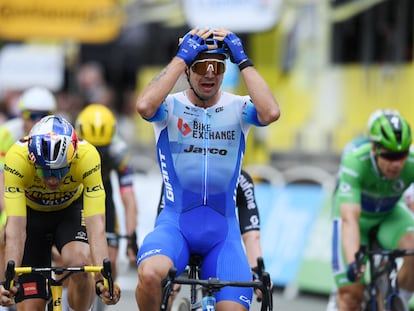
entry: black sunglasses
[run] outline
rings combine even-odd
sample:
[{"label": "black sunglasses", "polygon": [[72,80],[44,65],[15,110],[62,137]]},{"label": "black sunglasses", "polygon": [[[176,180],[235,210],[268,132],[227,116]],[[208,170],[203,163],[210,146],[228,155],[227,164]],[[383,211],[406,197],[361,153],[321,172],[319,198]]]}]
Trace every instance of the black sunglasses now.
[{"label": "black sunglasses", "polygon": [[401,160],[407,157],[409,153],[409,150],[405,150],[407,151],[398,152],[394,152],[386,151],[385,152],[379,151],[378,153],[379,157],[383,158],[390,161],[394,161]]}]

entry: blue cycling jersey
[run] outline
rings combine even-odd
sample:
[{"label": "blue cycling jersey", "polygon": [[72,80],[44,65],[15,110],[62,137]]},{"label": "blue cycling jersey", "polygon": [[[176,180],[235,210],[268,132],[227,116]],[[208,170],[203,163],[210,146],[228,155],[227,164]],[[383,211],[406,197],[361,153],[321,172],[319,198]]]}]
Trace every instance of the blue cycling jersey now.
[{"label": "blue cycling jersey", "polygon": [[[188,262],[190,254],[202,255],[202,278],[215,277],[224,280],[251,280],[251,272],[241,243],[240,232],[235,210],[236,188],[245,147],[246,139],[250,125],[262,126],[258,120],[256,109],[248,96],[239,96],[223,92],[217,104],[208,108],[196,107],[191,103],[184,92],[169,95],[154,115],[149,121],[153,122],[155,132],[158,159],[165,187],[165,208],[157,219],[154,230],[146,236],[138,254],[138,263],[151,256],[160,254],[170,257],[180,274]],[[252,288],[225,288],[215,295],[218,300],[234,300],[249,308],[252,296]]]},{"label": "blue cycling jersey", "polygon": [[257,113],[248,96],[238,96],[223,92],[219,102],[215,105],[206,109],[193,106],[183,92],[173,96],[169,96],[151,121],[155,121],[154,126],[157,142],[158,158],[165,186],[166,205],[174,206],[177,212],[182,212],[201,205],[208,205],[223,215],[234,214],[235,191],[245,146],[245,141],[250,124],[260,125],[257,119]]}]

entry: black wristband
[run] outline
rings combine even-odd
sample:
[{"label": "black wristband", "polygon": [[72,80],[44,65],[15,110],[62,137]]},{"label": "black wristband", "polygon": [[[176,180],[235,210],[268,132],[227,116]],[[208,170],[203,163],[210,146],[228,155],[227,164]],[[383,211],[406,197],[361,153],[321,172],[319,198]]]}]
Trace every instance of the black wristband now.
[{"label": "black wristband", "polygon": [[247,59],[238,65],[240,71],[241,71],[246,68],[252,66],[254,66],[253,62],[248,58],[249,59]]}]

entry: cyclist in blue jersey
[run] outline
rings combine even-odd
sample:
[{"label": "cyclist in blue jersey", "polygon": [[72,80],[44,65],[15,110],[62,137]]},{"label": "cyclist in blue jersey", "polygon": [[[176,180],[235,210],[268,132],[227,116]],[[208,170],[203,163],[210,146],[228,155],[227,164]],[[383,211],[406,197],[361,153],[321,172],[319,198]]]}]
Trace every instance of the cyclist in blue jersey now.
[{"label": "cyclist in blue jersey", "polygon": [[[242,246],[239,227],[235,211],[235,194],[249,126],[265,126],[277,120],[280,114],[278,104],[271,90],[245,54],[241,40],[232,32],[222,29],[211,30],[194,28],[181,39],[177,54],[160,74],[139,95],[136,105],[138,113],[145,119],[153,123],[156,139],[157,154],[165,188],[165,208],[157,219],[154,230],[145,237],[138,254],[138,268],[139,280],[136,291],[136,299],[140,310],[159,310],[161,298],[161,281],[165,278],[170,267],[175,266],[180,274],[184,269],[192,253],[202,256],[202,278],[215,277],[225,280],[251,281],[250,268]],[[249,310],[253,289],[228,287],[216,293],[217,310]],[[249,95],[244,97],[220,91],[225,69],[225,59],[229,56],[233,63],[237,64]],[[169,94],[182,74],[186,74],[189,88],[182,92]]]}]

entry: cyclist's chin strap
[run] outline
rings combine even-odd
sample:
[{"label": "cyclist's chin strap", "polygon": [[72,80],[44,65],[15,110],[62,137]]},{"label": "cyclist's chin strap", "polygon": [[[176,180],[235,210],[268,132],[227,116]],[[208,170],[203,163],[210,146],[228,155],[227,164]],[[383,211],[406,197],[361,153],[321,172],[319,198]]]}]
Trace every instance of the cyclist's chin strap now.
[{"label": "cyclist's chin strap", "polygon": [[208,98],[204,98],[196,92],[192,85],[190,81],[189,74],[190,76],[189,71],[189,69],[186,70],[187,81],[190,87],[190,88],[196,96],[199,99],[203,102],[207,100],[208,100]]}]

